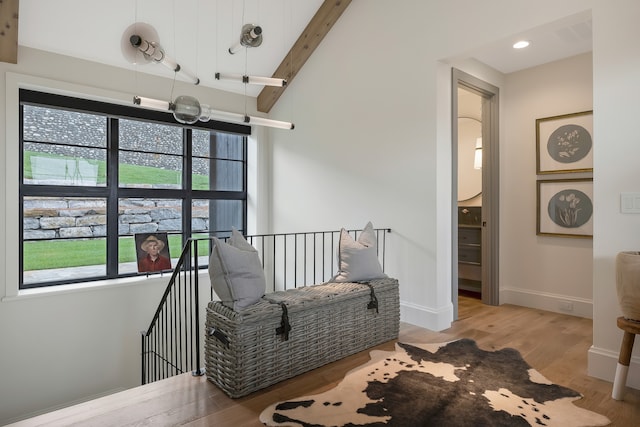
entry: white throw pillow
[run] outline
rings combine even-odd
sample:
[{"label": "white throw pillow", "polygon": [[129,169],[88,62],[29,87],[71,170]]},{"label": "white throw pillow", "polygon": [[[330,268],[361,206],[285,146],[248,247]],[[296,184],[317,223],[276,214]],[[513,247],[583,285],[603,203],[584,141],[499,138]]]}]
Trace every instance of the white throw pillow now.
[{"label": "white throw pillow", "polygon": [[266,280],[257,250],[246,241],[239,231],[232,229],[232,235],[226,243],[216,238],[212,239],[214,245],[209,264],[209,275],[213,289],[224,305],[237,311],[245,308],[259,301],[266,291]]},{"label": "white throw pillow", "polygon": [[377,255],[376,244],[376,236],[371,222],[368,222],[356,241],[353,238],[345,229],[341,229],[339,244],[337,252],[338,260],[338,272],[331,280],[335,282],[347,282],[364,281],[388,277],[383,272]]}]

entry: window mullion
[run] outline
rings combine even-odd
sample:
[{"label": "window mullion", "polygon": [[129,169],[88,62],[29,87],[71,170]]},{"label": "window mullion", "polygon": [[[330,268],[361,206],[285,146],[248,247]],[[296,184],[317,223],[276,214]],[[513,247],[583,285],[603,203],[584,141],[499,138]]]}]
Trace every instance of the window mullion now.
[{"label": "window mullion", "polygon": [[248,161],[247,163],[248,155],[248,138],[245,136],[242,137],[243,163],[243,194],[244,192],[242,215],[243,230],[247,231],[247,225],[248,221],[247,214],[247,210],[248,177]]},{"label": "window mullion", "polygon": [[185,128],[183,134],[183,138],[184,142],[183,147],[183,188],[185,192],[184,194],[182,215],[183,221],[183,247],[186,243],[186,239],[190,237],[192,233],[192,209],[191,209],[193,200],[192,189],[192,143],[193,133],[192,129]]},{"label": "window mullion", "polygon": [[19,178],[19,216],[20,220],[18,225],[19,231],[19,288],[22,288],[24,284],[24,186],[24,142],[23,144],[24,136],[24,129],[23,125],[24,119],[24,109],[23,105],[19,105],[19,139],[20,143],[19,158],[19,169],[20,173]]},{"label": "window mullion", "polygon": [[119,253],[118,252],[119,230],[118,222],[119,202],[118,190],[119,172],[119,120],[115,118],[109,118],[107,122],[107,144],[108,148],[107,165],[107,240],[106,244],[107,252],[107,277],[112,278],[118,276]]}]

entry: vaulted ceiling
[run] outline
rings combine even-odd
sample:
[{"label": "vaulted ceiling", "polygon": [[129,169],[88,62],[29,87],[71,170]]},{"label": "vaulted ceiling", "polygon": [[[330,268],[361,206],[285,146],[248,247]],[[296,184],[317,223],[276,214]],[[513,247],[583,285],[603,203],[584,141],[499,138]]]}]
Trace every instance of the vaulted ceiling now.
[{"label": "vaulted ceiling", "polygon": [[[138,72],[173,77],[173,70],[156,63],[129,63],[122,51],[122,44],[128,41],[130,30],[137,23],[149,24],[157,32],[159,40],[151,40],[159,43],[167,54],[191,74],[197,75],[201,85],[258,97],[258,110],[268,112],[285,88],[266,87],[216,80],[215,72],[280,77],[291,81],[352,0],[306,0],[302,2],[291,0],[271,0],[267,2],[256,0],[219,0],[211,1],[189,0],[111,0],[107,1],[85,0],[68,0],[52,2],[33,0],[21,0],[18,37],[20,45],[134,70]],[[247,23],[259,25],[263,31],[263,42],[259,47],[242,49],[237,54],[230,54],[228,49],[239,41],[242,26]],[[178,80],[184,77],[180,72],[175,75]]]},{"label": "vaulted ceiling", "polygon": [[[17,56],[15,37],[20,45],[156,75],[172,78],[175,73],[160,64],[131,64],[123,54],[121,45],[127,29],[135,23],[146,23],[155,28],[164,51],[183,67],[199,77],[202,85],[256,97],[259,111],[268,112],[284,89],[216,80],[215,72],[281,77],[292,80],[352,0],[147,0],[1,0],[0,14],[4,28],[0,33],[0,61],[11,62]],[[591,50],[591,14],[587,11],[540,27],[526,30],[485,46],[478,47],[460,56],[474,58],[505,74]],[[228,49],[239,40],[241,27],[247,23],[259,24],[263,30],[263,42],[259,47],[243,49],[234,55],[228,53]],[[526,52],[514,51],[511,44],[520,37],[533,42]],[[179,72],[175,78],[182,79]],[[19,2],[19,20],[17,14]]]}]

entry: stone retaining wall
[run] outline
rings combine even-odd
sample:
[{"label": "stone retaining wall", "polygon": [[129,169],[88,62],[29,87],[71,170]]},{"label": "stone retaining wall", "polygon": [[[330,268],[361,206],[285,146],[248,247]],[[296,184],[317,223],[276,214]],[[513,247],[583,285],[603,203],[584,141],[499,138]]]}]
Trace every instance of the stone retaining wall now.
[{"label": "stone retaining wall", "polygon": [[[24,205],[23,235],[25,239],[86,238],[106,236],[106,201],[102,199],[83,199],[82,198],[42,198],[25,200]],[[118,221],[119,235],[132,235],[138,233],[167,232],[180,232],[182,228],[182,202],[178,200],[154,199],[121,199],[119,204]],[[192,216],[192,231],[209,231],[209,201],[195,201]]]}]

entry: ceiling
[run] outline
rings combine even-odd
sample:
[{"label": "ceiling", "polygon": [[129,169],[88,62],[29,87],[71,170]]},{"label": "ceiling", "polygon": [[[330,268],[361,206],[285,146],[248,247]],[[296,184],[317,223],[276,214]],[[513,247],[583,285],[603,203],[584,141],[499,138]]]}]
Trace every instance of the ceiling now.
[{"label": "ceiling", "polygon": [[[183,67],[199,77],[202,85],[232,92],[257,96],[263,87],[215,80],[215,72],[271,76],[322,4],[324,0],[208,0],[108,0],[60,0],[56,1],[20,0],[19,33],[19,44],[24,46],[166,77],[173,77],[173,71],[159,64],[133,64],[127,61],[121,50],[121,42],[128,27],[140,22],[150,24],[158,33],[160,43],[167,55],[174,59]],[[525,31],[466,52],[464,56],[474,58],[503,73],[509,73],[578,54],[591,51],[591,15],[589,11]],[[241,26],[247,23],[259,24],[263,30],[263,43],[260,47],[244,49],[234,55],[228,53],[227,49],[239,40]],[[514,41],[521,38],[529,40],[532,46],[519,51],[510,48]],[[176,79],[182,79],[179,72]]]},{"label": "ceiling", "polygon": [[[168,67],[155,63],[134,65],[127,61],[121,49],[121,40],[128,27],[137,22],[150,24],[157,32],[160,43],[167,55],[174,59],[185,69],[199,77],[202,85],[244,94],[245,85],[237,82],[226,82],[215,80],[215,72],[271,76],[323,2],[323,0],[271,0],[267,1],[249,0],[64,0],[53,1],[31,0],[20,0],[18,39],[20,45],[106,64],[171,78],[174,73]],[[244,49],[232,56],[227,49],[239,41],[241,28],[244,23],[259,24],[263,30],[263,41],[260,47]],[[247,95],[257,96],[263,86],[247,85]],[[178,72],[177,79],[183,79]]]},{"label": "ceiling", "polygon": [[[512,35],[484,46],[479,47],[467,54],[503,73],[507,74],[565,58],[592,51],[592,29],[591,10],[566,17],[535,28],[529,29]],[[521,40],[526,40],[530,42],[530,46],[524,49],[512,49],[513,44]]]}]

